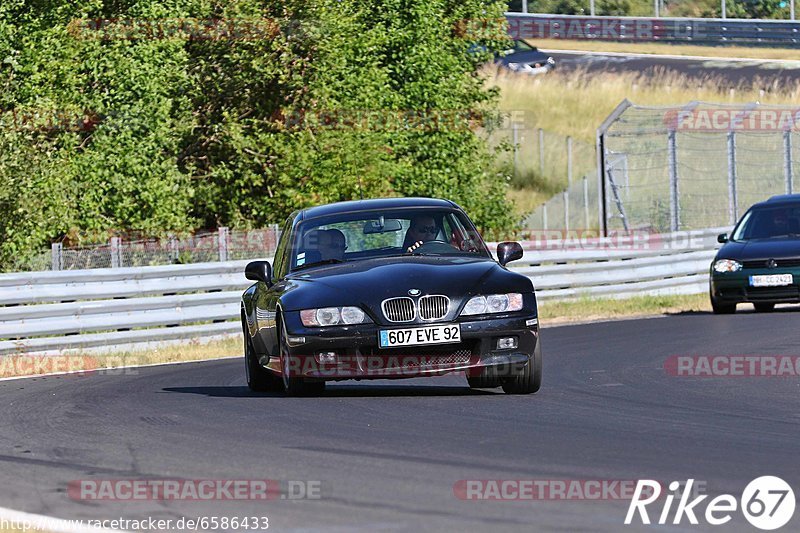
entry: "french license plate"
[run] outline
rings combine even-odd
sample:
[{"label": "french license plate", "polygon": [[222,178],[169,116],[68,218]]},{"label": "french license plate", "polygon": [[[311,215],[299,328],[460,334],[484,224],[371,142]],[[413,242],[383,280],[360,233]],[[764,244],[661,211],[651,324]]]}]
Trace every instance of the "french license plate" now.
[{"label": "french license plate", "polygon": [[793,274],[775,274],[773,275],[756,275],[750,276],[750,285],[754,287],[769,287],[791,285],[793,282]]},{"label": "french license plate", "polygon": [[380,330],[379,335],[380,347],[383,348],[391,347],[436,344],[457,343],[461,341],[460,334],[460,325],[456,324],[452,325],[441,325],[400,329]]}]

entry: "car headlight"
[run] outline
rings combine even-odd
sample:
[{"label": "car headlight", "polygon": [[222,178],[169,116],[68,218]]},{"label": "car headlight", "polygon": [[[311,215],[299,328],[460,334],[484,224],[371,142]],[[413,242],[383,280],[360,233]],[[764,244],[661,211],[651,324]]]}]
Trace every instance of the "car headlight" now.
[{"label": "car headlight", "polygon": [[736,272],[742,270],[742,264],[738,261],[727,259],[721,259],[714,262],[713,270],[720,273],[729,272]]},{"label": "car headlight", "polygon": [[314,309],[301,310],[300,315],[302,324],[307,327],[312,327],[342,325],[350,325],[371,322],[365,313],[358,307],[347,306],[345,307],[330,307]]},{"label": "car headlight", "polygon": [[475,296],[468,301],[461,313],[462,316],[489,314],[518,311],[522,309],[523,305],[522,293],[509,293],[507,294],[496,294],[484,296],[483,295]]},{"label": "car headlight", "polygon": [[517,71],[521,69],[521,64],[519,63],[513,62],[509,62],[508,64],[508,68],[514,71]]}]

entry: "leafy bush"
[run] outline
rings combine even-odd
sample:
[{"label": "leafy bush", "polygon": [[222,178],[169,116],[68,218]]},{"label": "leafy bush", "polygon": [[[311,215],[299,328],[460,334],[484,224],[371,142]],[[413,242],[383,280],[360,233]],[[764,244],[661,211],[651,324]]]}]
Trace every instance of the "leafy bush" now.
[{"label": "leafy bush", "polygon": [[[256,0],[229,2],[139,0],[93,0],[78,8],[73,0],[14,1],[0,5],[0,59],[5,90],[1,94],[0,208],[8,215],[0,221],[0,266],[62,237],[78,241],[104,240],[111,231],[135,231],[148,235],[218,226],[253,227],[282,221],[294,208],[340,200],[389,195],[444,196],[461,203],[484,229],[505,229],[512,224],[504,194],[507,181],[484,138],[476,133],[482,117],[494,116],[497,94],[485,88],[477,68],[508,44],[503,28],[495,24],[476,36],[457,31],[468,20],[502,20],[505,3],[492,0],[289,0],[279,3]],[[150,23],[185,18],[196,21],[222,20],[244,32],[233,38],[189,38],[185,35],[163,35]],[[378,127],[349,120],[370,113],[381,115]],[[420,118],[440,115],[458,118],[438,127]],[[138,34],[125,21],[139,21]]]}]

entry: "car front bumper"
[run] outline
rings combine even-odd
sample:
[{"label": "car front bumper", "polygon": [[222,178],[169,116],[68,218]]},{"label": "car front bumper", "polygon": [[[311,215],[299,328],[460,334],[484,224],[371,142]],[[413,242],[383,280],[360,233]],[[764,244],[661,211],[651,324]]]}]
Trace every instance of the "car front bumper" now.
[{"label": "car front bumper", "polygon": [[[502,317],[450,322],[461,326],[461,343],[409,346],[394,348],[380,348],[378,338],[381,330],[410,328],[436,324],[410,324],[399,326],[383,326],[374,324],[321,328],[306,328],[289,313],[286,319],[291,376],[325,380],[398,378],[445,374],[464,370],[469,376],[491,375],[497,377],[517,375],[529,361],[536,348],[539,332],[538,320],[535,315]],[[502,338],[516,338],[517,347],[508,349],[497,349],[497,341]]]},{"label": "car front bumper", "polygon": [[[761,268],[759,269],[744,269],[737,272],[719,273],[712,270],[710,278],[710,290],[713,297],[718,301],[724,303],[800,303],[800,268],[779,268],[773,269]],[[752,287],[750,280],[753,275],[773,275],[776,274],[793,274],[793,283],[788,285],[769,287]]]}]

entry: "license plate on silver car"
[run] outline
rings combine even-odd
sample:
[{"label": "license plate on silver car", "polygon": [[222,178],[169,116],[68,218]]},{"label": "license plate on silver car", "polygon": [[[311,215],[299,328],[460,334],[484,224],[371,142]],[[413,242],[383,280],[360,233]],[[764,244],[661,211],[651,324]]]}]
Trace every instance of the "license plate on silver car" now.
[{"label": "license plate on silver car", "polygon": [[456,324],[450,324],[400,329],[380,330],[379,335],[380,348],[405,346],[436,344],[457,343],[461,341],[460,334],[460,325]]},{"label": "license plate on silver car", "polygon": [[750,285],[754,287],[770,287],[791,285],[793,282],[793,274],[775,274],[773,275],[756,275],[750,276]]}]

